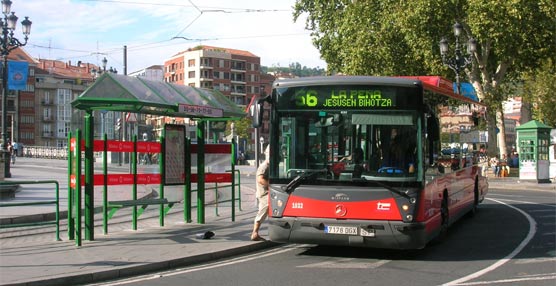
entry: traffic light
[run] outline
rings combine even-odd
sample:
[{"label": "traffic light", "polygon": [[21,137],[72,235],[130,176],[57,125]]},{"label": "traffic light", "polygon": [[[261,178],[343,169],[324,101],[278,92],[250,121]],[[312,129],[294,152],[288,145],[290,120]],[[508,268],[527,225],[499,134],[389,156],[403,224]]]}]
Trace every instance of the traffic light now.
[{"label": "traffic light", "polygon": [[118,131],[121,129],[121,118],[117,118],[116,124],[115,126],[115,130]]}]

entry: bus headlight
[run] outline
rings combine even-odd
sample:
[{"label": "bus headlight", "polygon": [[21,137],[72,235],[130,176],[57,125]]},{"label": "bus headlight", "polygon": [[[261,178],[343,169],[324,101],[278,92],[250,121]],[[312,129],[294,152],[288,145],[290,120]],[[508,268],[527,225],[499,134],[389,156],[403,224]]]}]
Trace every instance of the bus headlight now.
[{"label": "bus headlight", "polygon": [[269,191],[270,201],[269,207],[272,211],[270,213],[274,217],[280,217],[282,216],[287,204],[289,196],[288,194],[279,190],[274,189],[271,187]]}]

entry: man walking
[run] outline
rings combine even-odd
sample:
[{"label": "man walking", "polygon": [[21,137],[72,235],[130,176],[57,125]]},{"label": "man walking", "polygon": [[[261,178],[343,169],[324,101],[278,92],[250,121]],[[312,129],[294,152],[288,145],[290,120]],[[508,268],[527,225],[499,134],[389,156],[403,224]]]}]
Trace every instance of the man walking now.
[{"label": "man walking", "polygon": [[256,195],[258,202],[258,212],[254,220],[254,224],[253,231],[251,235],[251,240],[256,241],[266,240],[259,235],[259,231],[261,224],[266,218],[268,214],[268,201],[269,179],[269,146],[267,145],[265,152],[265,161],[261,164],[257,170],[256,175]]}]

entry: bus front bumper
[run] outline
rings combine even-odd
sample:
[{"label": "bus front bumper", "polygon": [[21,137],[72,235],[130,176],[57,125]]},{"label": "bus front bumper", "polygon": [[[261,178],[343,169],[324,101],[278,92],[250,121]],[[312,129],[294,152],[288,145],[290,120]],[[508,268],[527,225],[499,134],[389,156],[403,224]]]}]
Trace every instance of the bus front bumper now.
[{"label": "bus front bumper", "polygon": [[[333,219],[301,218],[269,218],[269,234],[272,241],[284,243],[300,243],[326,245],[351,246],[375,248],[394,249],[419,249],[424,248],[430,238],[425,230],[425,223],[405,223],[401,221],[357,220],[344,221]],[[352,230],[347,234],[330,233],[332,228],[335,231]],[[356,233],[351,232],[356,229]]]}]

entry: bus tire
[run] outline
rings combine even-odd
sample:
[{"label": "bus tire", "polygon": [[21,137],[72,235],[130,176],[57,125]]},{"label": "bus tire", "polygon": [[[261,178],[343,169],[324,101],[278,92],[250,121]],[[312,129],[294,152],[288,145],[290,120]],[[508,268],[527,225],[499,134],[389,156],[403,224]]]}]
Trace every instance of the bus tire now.
[{"label": "bus tire", "polygon": [[448,234],[449,222],[449,216],[448,199],[448,195],[446,190],[443,195],[443,199],[442,199],[440,215],[441,215],[441,219],[440,230],[438,236],[436,240],[439,242],[442,242],[446,240]]},{"label": "bus tire", "polygon": [[478,209],[479,199],[479,193],[478,178],[475,179],[474,192],[474,199],[472,207],[468,213],[468,217],[474,217],[476,214]]}]

